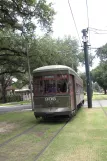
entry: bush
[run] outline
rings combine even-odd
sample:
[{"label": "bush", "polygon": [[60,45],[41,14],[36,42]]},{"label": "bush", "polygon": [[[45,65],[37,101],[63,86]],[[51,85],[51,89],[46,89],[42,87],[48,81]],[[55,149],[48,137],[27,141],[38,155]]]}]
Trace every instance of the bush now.
[{"label": "bush", "polygon": [[84,95],[86,95],[87,94],[84,90]]},{"label": "bush", "polygon": [[21,96],[19,95],[9,95],[11,96],[7,96],[7,102],[18,102],[23,100]]}]

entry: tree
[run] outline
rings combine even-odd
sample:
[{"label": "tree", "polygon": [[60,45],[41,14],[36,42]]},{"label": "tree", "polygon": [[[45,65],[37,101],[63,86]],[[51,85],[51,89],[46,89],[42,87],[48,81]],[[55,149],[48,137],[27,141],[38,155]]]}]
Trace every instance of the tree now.
[{"label": "tree", "polygon": [[94,83],[93,84],[93,91],[98,92],[102,91],[101,90],[101,87],[99,86],[97,82],[96,82]]},{"label": "tree", "polygon": [[84,73],[80,73],[79,75],[83,81],[83,85],[84,91],[88,91],[87,90],[86,78],[86,74]]},{"label": "tree", "polygon": [[[0,28],[2,29],[11,27],[10,28],[14,29],[12,30],[18,30],[23,31],[25,32],[26,30],[29,31],[36,28],[38,23],[39,24],[40,24],[42,28],[46,28],[49,32],[51,30],[51,26],[53,21],[53,17],[55,13],[54,9],[52,7],[52,3],[47,4],[46,0],[11,0],[1,0],[0,3]],[[34,22],[35,19],[35,24]]]},{"label": "tree", "polygon": [[60,55],[59,63],[65,65],[69,66],[75,70],[76,71],[77,71],[77,67],[79,62],[78,55],[79,53],[78,48],[78,44],[76,39],[72,39],[71,36],[66,37],[68,36],[64,37],[63,39],[58,39],[57,42],[56,41],[58,47],[57,48],[58,51]]},{"label": "tree", "polygon": [[[46,0],[37,0],[39,1],[33,0],[1,0],[0,3],[0,73],[2,93],[3,102],[6,102],[6,94],[7,80],[11,78],[13,76],[18,76],[18,73],[24,73],[27,71],[26,50],[26,44],[28,43],[25,38],[21,37],[21,35],[17,30],[21,31],[22,33],[26,33],[27,37],[27,41],[31,35],[31,38],[34,31],[38,26],[39,25],[42,29],[46,29],[47,32],[51,31],[52,21],[53,23],[53,17],[55,13],[54,9],[52,7],[52,3],[47,4]],[[2,83],[4,80],[4,84]],[[16,31],[13,33],[11,32]]]},{"label": "tree", "polygon": [[106,44],[98,49],[97,48],[96,54],[99,58],[101,62],[101,63],[106,62],[107,62],[107,42]]},{"label": "tree", "polygon": [[[83,52],[80,52],[78,56],[79,62],[83,65],[85,65],[85,61],[84,54]],[[89,66],[92,66],[93,62],[93,61],[95,58],[96,57],[91,54],[89,54]]]},{"label": "tree", "polygon": [[102,87],[104,91],[105,95],[106,94],[107,86],[107,64],[105,63],[102,64],[102,62],[99,66],[94,69],[93,69],[91,73],[92,73],[92,77],[93,81],[98,83],[100,87]]},{"label": "tree", "polygon": [[54,39],[49,36],[44,36],[44,37],[33,40],[31,45],[30,46],[29,50],[30,60],[31,68],[32,70],[38,67],[45,65],[53,65],[57,64],[70,66],[71,67],[75,70],[77,70],[78,63],[79,61],[77,56],[78,54],[78,46],[77,41],[71,38],[72,37],[67,37],[63,39]]},{"label": "tree", "polygon": [[9,32],[1,32],[0,35],[0,67],[0,80],[2,96],[2,102],[6,102],[6,100],[7,90],[6,90],[9,85],[10,87],[10,82],[12,82],[13,75],[15,78],[17,74],[20,73],[24,74],[26,71],[27,62],[26,61],[26,53],[25,49],[22,48],[22,46],[24,42],[24,40],[22,40],[21,36],[17,34]]}]

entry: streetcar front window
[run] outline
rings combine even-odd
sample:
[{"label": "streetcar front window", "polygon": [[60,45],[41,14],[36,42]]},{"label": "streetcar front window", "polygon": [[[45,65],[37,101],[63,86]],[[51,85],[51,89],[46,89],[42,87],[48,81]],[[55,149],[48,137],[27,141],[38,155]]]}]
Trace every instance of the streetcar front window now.
[{"label": "streetcar front window", "polygon": [[68,76],[66,75],[60,75],[62,74],[58,75],[55,77],[56,76],[51,76],[35,77],[34,80],[34,86],[33,84],[34,88],[34,94],[36,95],[40,95],[55,94],[60,94],[67,93],[68,91]]},{"label": "streetcar front window", "polygon": [[34,93],[35,95],[39,95],[52,94],[53,93],[54,95],[57,91],[56,86],[56,81],[53,76],[46,76],[42,77],[35,77],[34,80],[34,86],[33,84],[34,88]]},{"label": "streetcar front window", "polygon": [[44,80],[44,94],[52,93],[56,93],[56,85],[55,80]]}]

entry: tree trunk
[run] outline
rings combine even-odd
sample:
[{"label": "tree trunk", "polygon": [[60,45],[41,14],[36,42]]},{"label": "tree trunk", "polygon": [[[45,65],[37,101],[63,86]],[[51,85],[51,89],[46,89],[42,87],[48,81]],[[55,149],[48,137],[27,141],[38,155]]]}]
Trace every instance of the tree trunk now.
[{"label": "tree trunk", "polygon": [[7,97],[7,93],[6,89],[4,76],[2,76],[1,84],[2,94],[2,103],[6,103],[7,102],[6,95]]},{"label": "tree trunk", "polygon": [[104,91],[105,96],[107,93],[105,88]]}]

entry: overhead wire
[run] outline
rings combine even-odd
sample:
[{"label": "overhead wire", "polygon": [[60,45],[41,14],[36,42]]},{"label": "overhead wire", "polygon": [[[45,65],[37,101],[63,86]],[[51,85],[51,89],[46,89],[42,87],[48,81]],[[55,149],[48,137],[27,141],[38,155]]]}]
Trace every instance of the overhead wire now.
[{"label": "overhead wire", "polygon": [[107,34],[107,30],[100,30],[102,29],[98,30],[100,29],[90,28],[90,31],[94,32],[96,34]]},{"label": "overhead wire", "polygon": [[94,30],[97,31],[95,30],[100,31],[106,32],[107,30],[94,28],[90,27],[91,30]]},{"label": "overhead wire", "polygon": [[68,0],[68,3],[70,10],[74,23],[75,27],[78,37],[79,41],[82,47],[82,44],[79,34],[76,23],[73,12],[71,6],[70,1]]},{"label": "overhead wire", "polygon": [[90,27],[89,15],[89,11],[88,7],[89,9],[88,4],[88,0],[86,0],[86,4],[87,16],[88,29],[89,33],[89,45],[90,43],[90,32],[89,27],[90,29],[89,25]]}]

